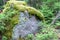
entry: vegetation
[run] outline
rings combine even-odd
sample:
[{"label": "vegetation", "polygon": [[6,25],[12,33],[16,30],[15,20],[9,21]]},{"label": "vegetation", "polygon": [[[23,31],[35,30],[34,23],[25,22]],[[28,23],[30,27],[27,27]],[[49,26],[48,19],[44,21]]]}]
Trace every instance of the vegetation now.
[{"label": "vegetation", "polygon": [[[0,13],[0,31],[2,33],[2,40],[8,40],[11,39],[11,37],[12,35],[11,34],[12,34],[12,30],[15,24],[16,25],[20,21],[18,20],[19,12],[22,11],[24,12],[25,10],[28,10],[29,13],[31,14],[34,14],[37,15],[39,18],[44,20],[44,22],[43,21],[41,23],[39,23],[40,27],[42,27],[42,29],[39,29],[39,32],[34,35],[33,34],[30,34],[25,38],[25,40],[58,40],[58,36],[57,36],[57,33],[56,33],[55,28],[57,28],[57,27],[60,28],[60,22],[59,21],[60,21],[60,17],[57,17],[57,20],[55,21],[55,23],[52,24],[52,22],[54,21],[54,18],[56,18],[56,16],[58,16],[58,14],[60,13],[59,11],[60,11],[60,0],[23,0],[21,1],[21,0],[17,1],[14,2],[11,0],[9,1],[8,2],[6,1],[6,4],[3,5],[2,1],[3,2],[2,0],[0,0],[0,9],[4,11]],[[24,3],[23,1],[25,1]],[[27,3],[29,4],[27,5]],[[29,7],[28,5],[30,5]],[[30,6],[32,6],[31,8]],[[35,8],[37,8],[35,9]],[[36,10],[37,9],[37,10]],[[58,27],[59,26],[59,27]]]}]

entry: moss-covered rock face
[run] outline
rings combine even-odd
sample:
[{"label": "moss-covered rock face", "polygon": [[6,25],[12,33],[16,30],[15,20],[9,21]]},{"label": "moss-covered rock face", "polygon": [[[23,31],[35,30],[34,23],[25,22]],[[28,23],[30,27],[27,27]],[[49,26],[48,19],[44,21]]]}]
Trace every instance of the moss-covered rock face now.
[{"label": "moss-covered rock face", "polygon": [[[4,36],[5,34],[6,38],[7,36],[9,40],[10,39],[12,35],[12,30],[15,24],[17,24],[19,22],[18,18],[20,10],[21,11],[25,12],[24,11],[26,10],[31,14],[38,16],[41,20],[44,20],[44,17],[42,13],[34,8],[29,6],[27,6],[27,3],[23,1],[14,1],[16,0],[12,1],[14,0],[10,1],[12,0],[8,1],[6,5],[4,5],[4,7],[3,11],[0,15],[1,15],[0,18],[0,22],[3,22],[5,24],[1,24],[4,26],[5,30]],[[0,24],[0,26],[1,26],[1,25]]]},{"label": "moss-covered rock face", "polygon": [[23,1],[19,1],[11,0],[13,1],[8,1],[6,5],[4,6],[5,8],[11,6],[15,9],[19,11],[23,11],[27,10],[30,14],[34,14],[38,16],[40,19],[44,19],[44,17],[42,13],[34,8],[27,5],[27,3]]}]

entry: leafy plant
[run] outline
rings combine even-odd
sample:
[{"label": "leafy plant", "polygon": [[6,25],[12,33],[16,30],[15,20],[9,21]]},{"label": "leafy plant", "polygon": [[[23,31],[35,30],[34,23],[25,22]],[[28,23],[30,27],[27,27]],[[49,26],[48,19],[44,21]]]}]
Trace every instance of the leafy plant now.
[{"label": "leafy plant", "polygon": [[8,37],[4,36],[3,35],[2,40],[7,40],[7,38]]}]

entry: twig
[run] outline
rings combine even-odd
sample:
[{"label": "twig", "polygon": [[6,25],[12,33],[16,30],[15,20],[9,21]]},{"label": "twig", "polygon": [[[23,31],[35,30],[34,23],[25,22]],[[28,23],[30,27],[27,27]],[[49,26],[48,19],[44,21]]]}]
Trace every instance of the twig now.
[{"label": "twig", "polygon": [[54,25],[56,21],[56,18],[57,20],[59,16],[60,18],[60,10],[58,13],[51,23],[51,25]]}]

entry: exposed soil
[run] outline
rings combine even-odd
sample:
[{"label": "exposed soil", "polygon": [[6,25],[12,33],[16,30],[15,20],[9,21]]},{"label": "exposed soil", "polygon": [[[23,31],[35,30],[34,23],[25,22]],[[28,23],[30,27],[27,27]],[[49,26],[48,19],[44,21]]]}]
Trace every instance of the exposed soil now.
[{"label": "exposed soil", "polygon": [[2,40],[2,33],[0,31],[0,40]]},{"label": "exposed soil", "polygon": [[2,11],[3,10],[0,10],[0,14]]},{"label": "exposed soil", "polygon": [[57,34],[58,40],[60,40],[60,29],[55,29],[55,30]]}]

